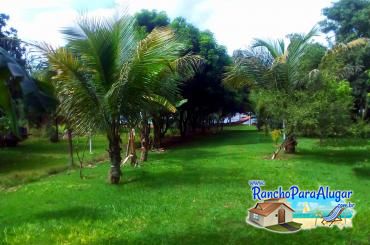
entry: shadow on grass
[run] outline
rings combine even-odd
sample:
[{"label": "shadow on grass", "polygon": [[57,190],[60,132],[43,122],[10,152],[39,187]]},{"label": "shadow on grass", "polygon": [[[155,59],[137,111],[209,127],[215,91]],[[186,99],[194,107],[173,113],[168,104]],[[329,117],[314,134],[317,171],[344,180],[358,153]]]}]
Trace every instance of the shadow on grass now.
[{"label": "shadow on grass", "polygon": [[245,145],[254,144],[269,143],[272,141],[269,137],[259,133],[255,130],[243,130],[235,129],[233,130],[225,130],[221,132],[214,134],[210,134],[198,137],[181,139],[182,138],[178,138],[175,146],[181,148],[185,146],[189,147],[190,146],[197,146],[201,144],[203,148],[209,146],[215,147],[220,146]]},{"label": "shadow on grass", "polygon": [[79,206],[75,206],[77,207],[72,207],[64,209],[56,210],[51,210],[35,214],[35,218],[38,219],[42,220],[63,219],[71,219],[76,220],[85,219],[89,219],[93,220],[100,219],[105,216],[100,214],[99,210],[95,208]]},{"label": "shadow on grass", "polygon": [[155,233],[143,232],[139,235],[131,238],[105,238],[94,242],[93,244],[302,244],[302,241],[306,241],[309,244],[336,244],[350,241],[350,243],[360,244],[362,242],[354,240],[350,229],[340,230],[336,228],[331,229],[319,228],[312,230],[306,230],[291,234],[282,234],[276,233],[262,229],[254,228],[249,226],[244,223],[240,223],[227,227],[213,227],[206,231],[204,228],[198,229],[195,227],[188,227],[188,229],[181,232],[165,233]]},{"label": "shadow on grass", "polygon": [[327,138],[329,139],[325,139],[320,146],[338,147],[342,147],[361,146],[365,146],[369,144],[368,139],[358,138]]},{"label": "shadow on grass", "polygon": [[[199,149],[195,147],[193,148],[188,148],[183,150],[179,150],[175,152],[170,152],[171,156],[170,160],[173,161],[181,161],[181,164],[194,163],[195,161],[198,162],[203,160],[207,160],[209,162],[217,162],[221,160],[224,161],[228,159],[236,160],[245,159],[245,156],[241,156],[235,151],[226,152],[224,151],[207,150],[199,150]],[[162,156],[158,155],[151,158],[157,160],[158,160],[162,158]],[[164,156],[163,156],[163,158],[169,158]]]},{"label": "shadow on grass", "polygon": [[353,170],[356,176],[362,178],[366,179],[370,179],[370,167],[355,167],[357,168],[353,168]]},{"label": "shadow on grass", "polygon": [[346,165],[353,165],[359,162],[365,161],[370,158],[370,154],[369,149],[331,149],[324,148],[320,149],[310,149],[312,150],[304,149],[299,149],[301,150],[295,154],[298,156],[300,156],[307,160],[316,161],[320,161],[325,163],[329,163],[339,165],[343,164]]},{"label": "shadow on grass", "polygon": [[208,185],[223,185],[225,182],[230,184],[235,183],[239,186],[245,184],[246,177],[242,174],[245,169],[241,168],[222,168],[213,166],[208,168],[199,166],[191,165],[193,166],[185,166],[174,169],[169,169],[158,172],[144,171],[146,170],[136,171],[135,176],[131,176],[122,182],[123,185],[137,185],[137,188],[158,188],[157,189],[176,186],[185,186]]}]

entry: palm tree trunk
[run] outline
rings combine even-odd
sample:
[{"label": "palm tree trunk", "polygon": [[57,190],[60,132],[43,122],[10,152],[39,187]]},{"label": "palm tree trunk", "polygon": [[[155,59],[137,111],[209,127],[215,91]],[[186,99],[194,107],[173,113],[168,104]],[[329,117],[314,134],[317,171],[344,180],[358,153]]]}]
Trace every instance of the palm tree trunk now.
[{"label": "palm tree trunk", "polygon": [[68,128],[67,131],[68,147],[70,162],[69,164],[71,168],[74,167],[73,149],[72,130],[73,129]]},{"label": "palm tree trunk", "polygon": [[129,132],[128,142],[126,152],[126,157],[130,157],[130,161],[132,166],[136,166],[137,164],[136,146],[135,143],[135,130],[133,129],[132,128]]},{"label": "palm tree trunk", "polygon": [[121,155],[120,138],[119,134],[114,133],[113,135],[109,135],[108,137],[109,143],[109,151],[108,149],[111,165],[111,167],[109,175],[111,185],[112,184],[118,184],[120,180],[122,173],[120,168],[121,160]]},{"label": "palm tree trunk", "polygon": [[140,159],[142,162],[147,161],[149,149],[149,142],[150,130],[150,126],[146,117],[144,117],[142,122],[141,129],[141,150],[142,150]]},{"label": "palm tree trunk", "polygon": [[153,125],[154,135],[153,144],[154,148],[158,148],[157,149],[161,147],[161,128],[160,117],[159,119],[158,115],[153,115]]},{"label": "palm tree trunk", "polygon": [[59,142],[59,138],[58,123],[58,117],[56,113],[55,116],[55,131],[56,129],[55,134],[55,138],[56,142]]}]

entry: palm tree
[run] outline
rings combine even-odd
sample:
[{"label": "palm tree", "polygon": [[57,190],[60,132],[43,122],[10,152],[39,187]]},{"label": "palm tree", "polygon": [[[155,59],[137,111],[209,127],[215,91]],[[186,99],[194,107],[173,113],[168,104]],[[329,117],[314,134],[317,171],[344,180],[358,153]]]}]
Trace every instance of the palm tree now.
[{"label": "palm tree", "polygon": [[322,211],[320,209],[316,209],[315,212],[315,218],[316,216],[315,221],[315,226],[317,226],[317,220],[318,218],[322,218]]},{"label": "palm tree", "polygon": [[[290,122],[289,115],[285,109],[288,105],[289,101],[283,98],[290,98],[294,91],[302,87],[303,80],[301,76],[299,67],[302,56],[307,52],[311,38],[315,35],[317,30],[313,29],[306,35],[296,35],[290,41],[288,45],[282,40],[271,41],[269,40],[256,39],[250,50],[239,52],[228,72],[225,75],[224,82],[233,87],[249,86],[256,91],[268,91],[281,97],[273,103],[279,103],[280,108],[277,119],[281,121],[287,126],[286,139],[284,143],[285,150],[289,152],[294,152],[296,143],[294,135],[294,124]],[[269,106],[268,104],[262,107]]]},{"label": "palm tree", "polygon": [[121,142],[120,133],[123,117],[130,121],[136,121],[142,108],[149,103],[157,103],[169,109],[173,108],[166,98],[156,94],[155,85],[157,81],[158,74],[170,64],[179,58],[183,48],[171,30],[166,28],[154,29],[144,40],[139,40],[135,30],[133,18],[126,14],[114,19],[101,19],[82,17],[74,28],[68,28],[63,31],[68,42],[67,46],[56,50],[47,45],[39,45],[46,55],[52,68],[57,74],[54,78],[61,109],[73,128],[78,133],[90,133],[96,131],[105,132],[109,142],[108,150],[111,164],[110,175],[110,181],[114,184],[119,183],[121,175],[120,165],[121,161]]}]

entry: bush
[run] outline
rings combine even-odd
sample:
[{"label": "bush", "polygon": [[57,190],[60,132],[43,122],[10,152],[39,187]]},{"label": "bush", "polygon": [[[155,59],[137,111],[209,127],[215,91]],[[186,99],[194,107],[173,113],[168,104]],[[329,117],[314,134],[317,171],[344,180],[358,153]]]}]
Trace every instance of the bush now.
[{"label": "bush", "polygon": [[49,126],[48,128],[47,126],[46,132],[48,139],[49,137],[50,142],[55,143],[59,141],[59,137],[56,131],[56,128],[53,126]]},{"label": "bush", "polygon": [[370,125],[367,121],[363,120],[361,120],[356,123],[350,126],[349,131],[350,135],[359,138],[363,138],[365,139],[370,138]]},{"label": "bush", "polygon": [[273,130],[272,130],[270,134],[271,134],[272,141],[273,141],[275,145],[277,145],[281,137],[282,133],[280,129],[275,129]]}]

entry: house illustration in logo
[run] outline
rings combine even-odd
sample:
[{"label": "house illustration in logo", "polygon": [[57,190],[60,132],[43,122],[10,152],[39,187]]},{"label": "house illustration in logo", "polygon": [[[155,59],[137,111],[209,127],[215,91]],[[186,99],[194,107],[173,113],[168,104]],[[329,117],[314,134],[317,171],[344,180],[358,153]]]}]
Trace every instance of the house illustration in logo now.
[{"label": "house illustration in logo", "polygon": [[286,201],[286,199],[282,198],[273,198],[271,199],[267,199],[262,202],[257,203],[254,208],[249,209],[249,218],[248,216],[249,221],[260,226],[265,227],[270,226],[287,223],[293,221],[293,212],[295,212]]}]

